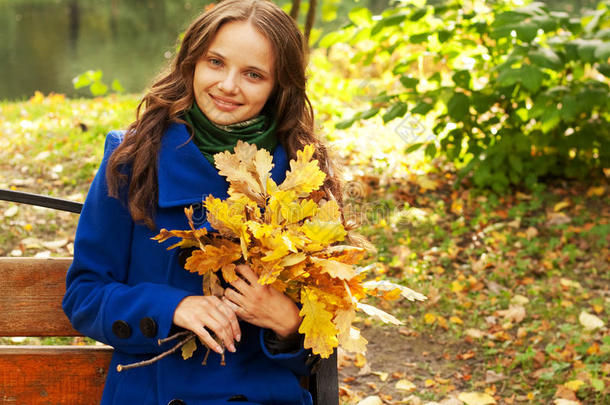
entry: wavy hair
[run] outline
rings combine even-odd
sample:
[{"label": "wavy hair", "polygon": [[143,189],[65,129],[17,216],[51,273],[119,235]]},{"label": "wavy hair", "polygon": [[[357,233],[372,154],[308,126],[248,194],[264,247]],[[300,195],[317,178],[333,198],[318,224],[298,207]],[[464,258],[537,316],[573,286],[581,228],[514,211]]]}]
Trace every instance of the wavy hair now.
[{"label": "wavy hair", "polygon": [[[314,112],[306,93],[307,44],[293,19],[271,2],[263,0],[225,0],[202,14],[191,23],[184,36],[178,52],[168,69],[156,79],[139,104],[136,111],[136,120],[128,127],[124,140],[109,158],[106,176],[110,196],[117,198],[126,191],[128,209],[134,221],[143,223],[151,229],[155,229],[154,216],[158,196],[157,173],[157,159],[162,137],[171,122],[187,124],[181,117],[194,103],[193,79],[196,63],[204,56],[217,32],[223,24],[234,21],[248,21],[271,42],[275,53],[275,86],[264,108],[272,113],[277,123],[277,136],[291,158],[296,159],[296,151],[311,143],[315,145],[314,156],[327,176],[322,188],[328,197],[342,203],[338,172],[330,159],[327,147],[314,133]],[[129,174],[125,174],[124,168],[128,168]]]}]

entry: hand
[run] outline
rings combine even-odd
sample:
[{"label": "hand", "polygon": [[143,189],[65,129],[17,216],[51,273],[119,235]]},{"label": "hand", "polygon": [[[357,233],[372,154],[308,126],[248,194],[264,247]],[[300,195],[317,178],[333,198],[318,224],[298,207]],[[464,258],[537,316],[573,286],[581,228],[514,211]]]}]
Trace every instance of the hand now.
[{"label": "hand", "polygon": [[226,288],[223,300],[228,303],[239,318],[257,326],[273,330],[279,337],[284,338],[296,333],[301,323],[301,318],[299,314],[299,309],[289,297],[268,285],[262,285],[258,283],[258,278],[249,265],[238,265],[236,269],[242,277],[231,283],[234,288]]},{"label": "hand", "polygon": [[210,334],[205,328],[210,329],[224,344],[232,353],[236,351],[234,341],[240,341],[241,337],[241,333],[238,321],[235,313],[231,306],[224,302],[216,296],[188,296],[181,301],[174,312],[173,323],[179,326],[192,331],[199,337],[204,344],[214,351],[220,354],[223,352],[223,348]]}]

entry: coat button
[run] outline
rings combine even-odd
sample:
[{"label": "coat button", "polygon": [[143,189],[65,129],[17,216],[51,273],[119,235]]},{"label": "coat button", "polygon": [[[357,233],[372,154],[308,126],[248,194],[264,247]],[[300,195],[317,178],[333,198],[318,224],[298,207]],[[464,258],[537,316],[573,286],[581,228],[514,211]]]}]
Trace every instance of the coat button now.
[{"label": "coat button", "polygon": [[112,328],[113,333],[119,338],[124,339],[126,339],[130,337],[132,332],[130,327],[128,323],[122,320],[118,320],[113,323]]},{"label": "coat button", "polygon": [[173,399],[167,404],[170,405],[185,405],[187,404],[183,401],[179,399]]},{"label": "coat button", "polygon": [[145,317],[140,320],[139,326],[141,331],[144,336],[150,338],[154,338],[157,334],[157,324],[152,317]]}]

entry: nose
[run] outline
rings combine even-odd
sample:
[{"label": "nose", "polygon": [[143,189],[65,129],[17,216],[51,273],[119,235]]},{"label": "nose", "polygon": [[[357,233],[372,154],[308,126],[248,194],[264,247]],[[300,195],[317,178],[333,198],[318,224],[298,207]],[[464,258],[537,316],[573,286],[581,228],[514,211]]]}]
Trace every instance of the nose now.
[{"label": "nose", "polygon": [[229,94],[233,94],[237,91],[238,85],[238,76],[237,72],[229,71],[218,83],[218,87],[221,91]]}]

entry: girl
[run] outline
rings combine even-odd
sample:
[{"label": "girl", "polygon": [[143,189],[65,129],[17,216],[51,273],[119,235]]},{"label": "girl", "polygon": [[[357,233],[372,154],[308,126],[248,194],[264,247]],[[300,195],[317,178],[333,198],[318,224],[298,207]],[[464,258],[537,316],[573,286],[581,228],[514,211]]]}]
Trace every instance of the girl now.
[{"label": "girl", "polygon": [[[326,149],[313,134],[313,111],[305,91],[305,42],[294,21],[273,3],[261,0],[225,0],[196,19],[188,29],[170,69],[157,80],[138,106],[137,119],[125,132],[112,132],[107,136],[103,161],[88,193],[76,234],[74,261],[68,273],[63,308],[77,331],[115,348],[101,404],[222,404],[233,401],[254,404],[312,404],[311,395],[299,385],[298,376],[309,374],[317,358],[303,348],[298,331],[301,320],[298,307],[282,293],[257,283],[257,277],[248,265],[237,266],[241,278],[228,287],[223,298],[201,295],[202,277],[182,269],[188,252],[172,251],[150,239],[161,229],[189,229],[183,207],[200,204],[209,194],[226,199],[228,185],[213,165],[213,154],[233,149],[239,139],[267,149],[273,156],[272,178],[279,184],[284,178],[289,162],[306,143],[316,144],[316,157],[328,176],[324,188],[328,198],[340,199],[339,183],[333,175]],[[191,331],[214,352],[203,366],[204,349],[185,362],[178,353],[147,366],[116,372],[116,366],[145,360],[170,348],[175,342],[158,345],[157,341],[183,329]],[[212,230],[202,211],[198,211],[199,225]],[[225,351],[226,365],[220,366],[220,356]],[[224,344],[219,346],[212,334]]]}]

